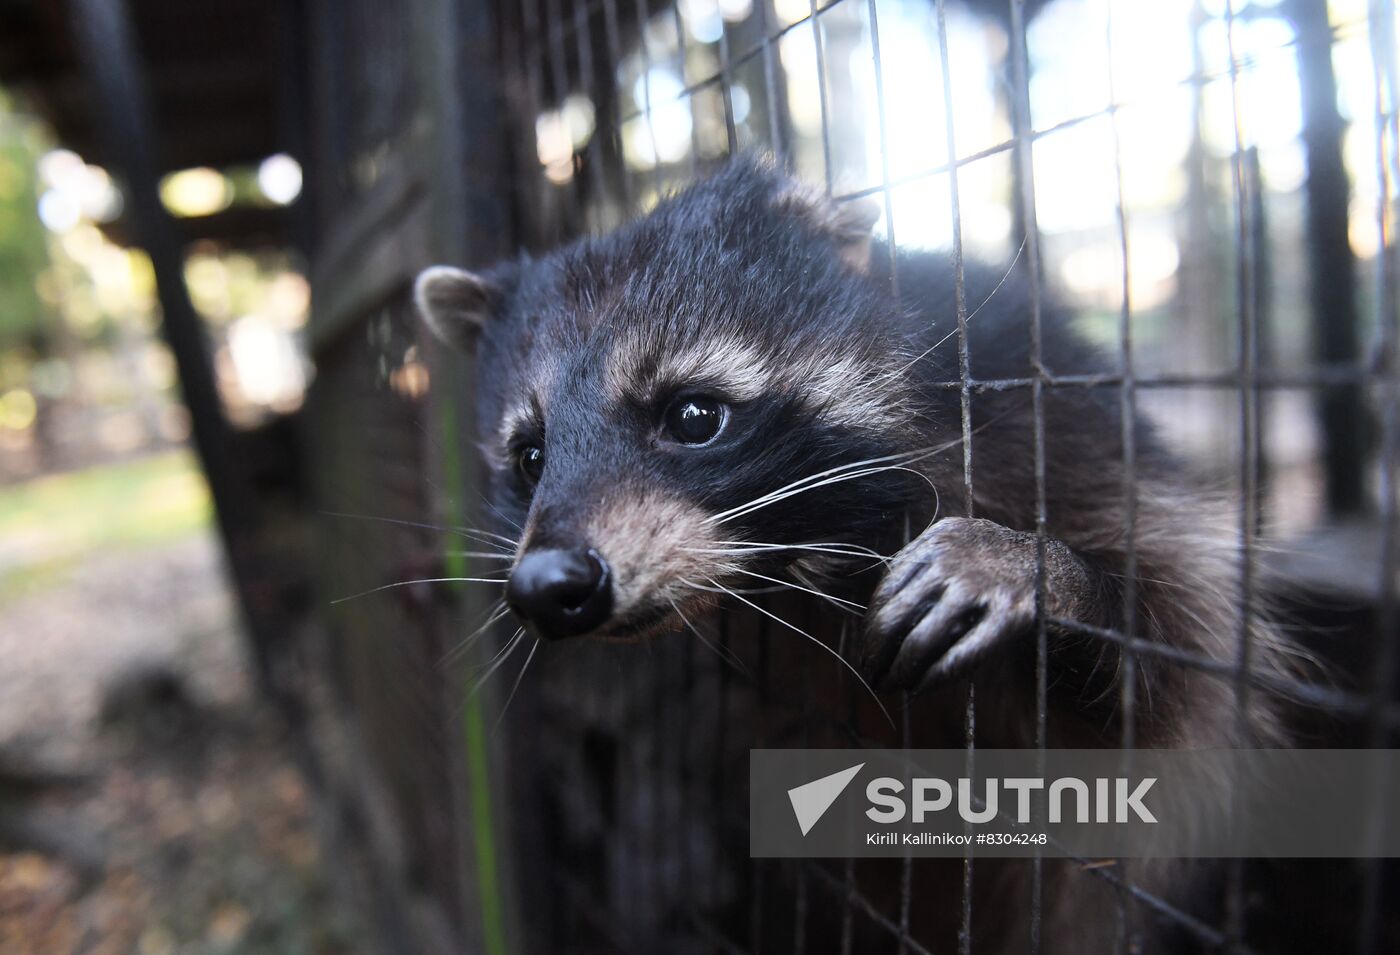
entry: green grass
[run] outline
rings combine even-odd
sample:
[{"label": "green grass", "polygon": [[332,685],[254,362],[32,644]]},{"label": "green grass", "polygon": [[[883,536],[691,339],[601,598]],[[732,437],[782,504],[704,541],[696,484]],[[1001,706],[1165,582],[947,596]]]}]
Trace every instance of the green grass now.
[{"label": "green grass", "polygon": [[192,455],[179,450],[44,478],[0,489],[0,600],[19,592],[29,592],[62,575],[63,571],[86,555],[99,551],[137,548],[175,539],[207,526],[212,515],[208,489]]}]

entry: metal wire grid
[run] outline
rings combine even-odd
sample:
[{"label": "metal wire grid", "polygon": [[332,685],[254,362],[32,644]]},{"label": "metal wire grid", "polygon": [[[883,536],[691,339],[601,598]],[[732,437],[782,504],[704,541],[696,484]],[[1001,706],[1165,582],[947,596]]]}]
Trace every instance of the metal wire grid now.
[{"label": "metal wire grid", "polygon": [[[1380,376],[1382,423],[1380,514],[1382,525],[1379,592],[1381,596],[1378,632],[1380,643],[1369,709],[1371,728],[1369,744],[1381,748],[1393,744],[1393,721],[1382,718],[1382,713],[1394,713],[1392,701],[1396,698],[1395,674],[1400,655],[1400,616],[1397,612],[1396,576],[1400,563],[1400,525],[1396,479],[1400,458],[1400,369],[1396,365],[1397,334],[1400,330],[1400,288],[1395,251],[1390,241],[1394,215],[1391,190],[1400,167],[1400,72],[1397,68],[1394,27],[1395,15],[1393,0],[1375,0],[1372,5],[1372,55],[1376,94],[1377,174],[1381,192],[1376,212],[1382,243],[1378,264],[1376,301],[1381,353],[1388,364]],[[1380,947],[1383,878],[1379,864],[1372,860],[1363,865],[1365,884],[1358,951]],[[1380,811],[1380,800],[1372,793],[1372,825],[1378,829],[1394,823]]]},{"label": "metal wire grid", "polygon": [[457,914],[460,868],[450,793],[455,741],[453,688],[442,664],[449,654],[441,592],[427,584],[376,591],[386,581],[437,577],[438,528],[425,522],[429,489],[422,480],[427,451],[421,402],[390,387],[390,374],[401,367],[418,325],[408,305],[378,309],[366,317],[362,334],[346,337],[321,355],[317,385],[308,408],[316,469],[317,523],[323,550],[316,555],[317,592],[330,602],[325,618],[331,672],[327,676],[337,705],[352,717],[357,739],[374,771],[341,782],[355,787],[353,802],[369,814],[370,832],[360,833],[381,855],[377,861],[393,874],[380,883],[386,892],[421,893],[443,914]]},{"label": "metal wire grid", "polygon": [[[1047,389],[1114,388],[1120,395],[1128,562],[1123,626],[1107,629],[1042,615],[1037,636],[1037,742],[1045,748],[1047,623],[1121,648],[1125,677],[1121,682],[1125,759],[1133,749],[1134,667],[1146,655],[1232,682],[1242,722],[1249,693],[1261,691],[1367,721],[1372,745],[1385,746],[1400,725],[1392,677],[1400,658],[1400,628],[1395,583],[1400,564],[1396,477],[1400,451],[1400,378],[1396,373],[1398,279],[1392,241],[1394,180],[1400,173],[1393,2],[1372,0],[1367,18],[1375,72],[1379,252],[1375,298],[1378,358],[1373,362],[1313,363],[1300,372],[1261,368],[1257,297],[1259,237],[1253,223],[1257,183],[1241,128],[1240,75],[1251,64],[1235,52],[1237,2],[1225,8],[1236,145],[1231,159],[1239,355],[1233,370],[1207,374],[1139,374],[1135,367],[1128,259],[1130,214],[1124,196],[1116,95],[1110,69],[1110,107],[1038,129],[1031,123],[1026,1],[1008,0],[1012,136],[965,156],[956,151],[946,0],[935,0],[949,161],[909,177],[891,177],[877,0],[864,2],[872,43],[882,165],[879,184],[838,194],[833,189],[831,124],[821,18],[839,7],[856,7],[861,0],[810,1],[807,14],[779,24],[766,1],[756,4],[758,37],[735,53],[728,28],[718,38],[718,69],[686,84],[674,98],[686,102],[715,87],[720,92],[727,154],[739,151],[732,91],[737,70],[761,64],[770,142],[780,161],[791,161],[776,46],[795,29],[810,29],[815,46],[826,191],[837,203],[881,194],[891,256],[896,246],[893,189],[906,183],[946,173],[950,188],[959,377],[940,386],[960,392],[964,455],[963,492],[972,515],[972,397],[990,391],[1029,389],[1033,408],[1039,605],[1043,605],[1047,440],[1042,406]],[[1260,396],[1267,389],[1325,388],[1349,384],[1371,386],[1381,407],[1379,603],[1375,683],[1368,694],[1275,676],[1253,669],[1250,628],[1241,625],[1235,660],[1227,663],[1137,639],[1133,597],[1137,479],[1133,424],[1140,389],[1224,389],[1238,394],[1241,620],[1248,620],[1255,601],[1261,458]],[[527,0],[503,7],[505,61],[515,63],[525,117],[579,89],[612,109],[600,109],[598,130],[574,162],[588,173],[588,196],[576,180],[560,191],[521,176],[522,231],[533,243],[548,244],[588,228],[606,227],[643,206],[636,183],[622,168],[623,127],[644,120],[652,137],[651,198],[695,173],[699,147],[695,125],[682,176],[669,178],[657,153],[650,118],[667,103],[653,98],[647,27],[654,17],[674,17],[679,55],[684,63],[686,42],[679,4],[593,0]],[[1056,374],[1041,362],[1042,263],[1031,155],[1037,139],[1107,115],[1114,131],[1118,238],[1124,269],[1118,331],[1118,371],[1100,374]],[[980,380],[971,375],[958,170],[980,160],[1008,152],[1017,168],[1015,203],[1024,232],[1024,256],[1031,303],[1029,330],[1033,373],[1023,378]],[[887,935],[903,953],[928,951],[909,931],[914,869],[908,858],[900,869],[897,912],[858,891],[852,861],[836,873],[818,864],[794,865],[792,950],[804,951],[810,884],[823,888],[841,903],[840,950],[851,951],[857,914]],[[1134,901],[1165,918],[1207,947],[1244,952],[1244,872],[1238,864],[1228,873],[1224,928],[1208,926],[1102,868],[1089,871],[1117,888],[1119,952],[1133,950]],[[752,680],[716,668],[721,707],[742,679],[766,706],[791,705],[810,727],[834,728],[855,744],[871,742],[829,702],[815,708],[805,684],[797,700],[774,698],[766,638]],[[747,886],[752,901],[747,947],[733,930],[693,908],[690,925],[710,944],[723,951],[756,951],[769,915],[764,898],[773,864],[754,861]],[[611,70],[622,64],[629,27],[642,57],[642,104],[630,113],[617,110]],[[1357,952],[1373,951],[1380,936],[1380,867],[1364,863],[1365,903],[1356,938]],[[728,778],[722,757],[728,724],[721,718],[711,775],[713,808],[723,815]],[[958,951],[972,952],[972,885],[975,861],[965,862]],[[1028,950],[1038,951],[1042,899],[1041,859],[1035,859]],[[977,744],[975,691],[968,692],[964,735],[971,763]],[[654,699],[657,726],[677,716],[659,681]],[[686,644],[683,684],[687,693],[696,686],[694,646]],[[595,64],[593,32],[602,26],[609,63]],[[541,204],[540,195],[568,193],[560,209]],[[718,641],[723,654],[735,652],[726,621]],[[1181,82],[1198,85],[1219,77],[1197,70]],[[658,807],[650,825],[653,849],[664,816]],[[664,757],[658,734],[652,758],[659,774]],[[527,158],[534,144],[529,129],[519,142]],[[682,775],[689,785],[697,777],[683,757]],[[586,897],[589,887],[574,883],[569,892]],[[906,707],[900,742],[910,739]],[[1375,804],[1376,826],[1390,823]]]}]

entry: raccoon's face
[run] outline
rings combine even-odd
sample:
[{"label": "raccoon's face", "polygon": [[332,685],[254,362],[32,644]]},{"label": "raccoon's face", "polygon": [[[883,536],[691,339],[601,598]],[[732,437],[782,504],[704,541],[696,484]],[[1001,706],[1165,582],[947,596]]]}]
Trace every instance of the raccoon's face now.
[{"label": "raccoon's face", "polygon": [[742,164],[659,206],[650,216],[610,237],[582,242],[539,260],[505,266],[481,276],[439,266],[422,274],[416,290],[420,309],[437,331],[477,350],[481,442],[493,475],[492,508],[520,533],[506,597],[521,622],[542,638],[582,634],[627,639],[682,625],[725,592],[770,588],[783,573],[830,573],[853,563],[871,564],[867,554],[903,516],[920,480],[910,469],[912,405],[900,367],[908,357],[884,291],[864,274],[870,226],[833,212],[763,166]]}]

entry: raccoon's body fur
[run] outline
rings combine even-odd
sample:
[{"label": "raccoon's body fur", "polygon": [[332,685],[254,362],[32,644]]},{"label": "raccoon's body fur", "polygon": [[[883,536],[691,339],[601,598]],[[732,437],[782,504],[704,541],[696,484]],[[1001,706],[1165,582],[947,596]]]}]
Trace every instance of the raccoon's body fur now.
[{"label": "raccoon's body fur", "polygon": [[[479,432],[493,475],[492,505],[522,529],[510,589],[511,603],[538,637],[578,633],[632,640],[694,621],[715,606],[722,590],[749,590],[781,577],[866,607],[861,639],[851,658],[878,688],[918,690],[912,743],[922,746],[962,745],[965,678],[976,675],[978,746],[1026,747],[1038,744],[1036,661],[1036,421],[1031,387],[974,388],[971,397],[971,498],[966,492],[954,269],[944,255],[900,253],[894,269],[858,209],[833,207],[762,162],[744,158],[613,234],[475,275],[439,266],[419,278],[418,304],[440,334],[477,350]],[[1137,640],[1233,666],[1248,634],[1253,668],[1277,667],[1281,644],[1263,618],[1242,619],[1235,518],[1191,486],[1145,422],[1125,423],[1118,387],[1047,387],[1042,392],[1045,513],[1045,615],[1106,630],[1130,628]],[[1049,624],[1045,745],[1203,747],[1274,744],[1282,739],[1268,699],[1257,691],[1241,706],[1231,680],[1141,652],[1128,664],[1114,641]],[[977,382],[1031,379],[1030,297],[1020,273],[967,266],[965,291],[970,374]],[[1110,952],[1116,932],[1113,888],[1068,864],[1047,861],[1042,952]],[[1028,937],[1029,863],[982,864],[974,907],[975,951],[1023,950]],[[1069,329],[1067,315],[1049,303],[1040,314],[1043,367],[1060,375],[1114,370]],[[915,915],[943,951],[957,925],[957,866],[944,892],[920,886]],[[1182,906],[1199,892],[1198,873],[1182,863],[1115,870]],[[1165,943],[1144,919],[1133,930],[1148,948]],[[1124,439],[1133,442],[1133,473],[1125,473]],[[1201,793],[1201,812],[1214,811],[1217,793]],[[867,551],[894,556],[873,570]],[[1133,723],[1125,726],[1124,696],[1133,697]],[[835,632],[812,634],[835,647]]]}]

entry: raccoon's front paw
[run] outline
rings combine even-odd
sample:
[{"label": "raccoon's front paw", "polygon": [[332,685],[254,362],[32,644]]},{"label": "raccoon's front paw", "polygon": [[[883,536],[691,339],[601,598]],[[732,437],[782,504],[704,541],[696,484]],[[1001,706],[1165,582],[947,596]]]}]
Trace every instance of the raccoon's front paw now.
[{"label": "raccoon's front paw", "polygon": [[1035,619],[1036,535],[1014,531],[988,520],[965,518],[948,518],[938,521],[894,557],[887,576],[876,591],[868,612],[862,663],[872,682],[884,688],[917,690],[965,672],[972,663],[998,644],[1029,632]]}]

